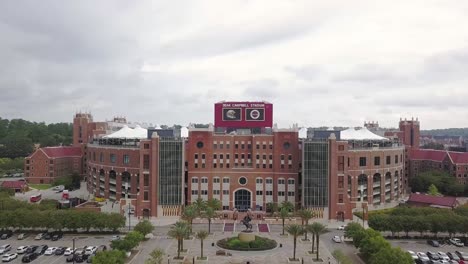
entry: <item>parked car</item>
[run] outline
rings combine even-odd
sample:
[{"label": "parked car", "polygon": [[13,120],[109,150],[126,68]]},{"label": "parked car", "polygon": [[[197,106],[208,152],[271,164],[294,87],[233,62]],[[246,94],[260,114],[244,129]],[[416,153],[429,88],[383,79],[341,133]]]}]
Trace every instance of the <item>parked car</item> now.
[{"label": "parked car", "polygon": [[20,233],[17,238],[18,240],[22,240],[30,236],[29,235],[28,233]]},{"label": "parked car", "polygon": [[2,257],[2,262],[8,262],[17,258],[19,256],[15,253],[6,253],[8,254],[4,254]]},{"label": "parked car", "polygon": [[40,246],[34,251],[40,255],[44,254],[45,252],[48,248],[48,246],[46,245],[42,245]]},{"label": "parked car", "polygon": [[337,230],[345,230],[346,225],[345,227],[345,225],[342,225],[338,227]]},{"label": "parked car", "polygon": [[49,247],[45,252],[44,254],[47,255],[51,255],[55,254],[55,250],[56,252],[57,247]]},{"label": "parked car", "polygon": [[459,259],[460,261],[460,257],[456,254],[451,252],[447,252],[447,256],[452,260],[458,261]]},{"label": "parked car", "polygon": [[463,247],[464,245],[461,241],[460,239],[456,238],[453,238],[449,239],[449,242],[454,245],[458,247]]},{"label": "parked car", "polygon": [[96,252],[97,248],[96,246],[89,246],[85,248],[85,253],[83,254],[90,255]]},{"label": "parked car", "polygon": [[71,254],[66,257],[66,262],[73,262],[75,257],[75,254]]},{"label": "parked car", "polygon": [[432,260],[439,260],[440,258],[438,254],[434,252],[429,252],[431,251],[427,252],[427,256]]},{"label": "parked car", "polygon": [[77,263],[81,263],[87,260],[89,256],[90,255],[84,254],[77,254],[79,255],[75,255],[75,260]]},{"label": "parked car", "polygon": [[95,253],[102,252],[102,251],[106,251],[107,250],[107,246],[105,245],[100,245],[97,249]]},{"label": "parked car", "polygon": [[22,262],[24,263],[28,263],[36,259],[39,255],[39,254],[32,252],[34,253],[31,253],[27,254],[22,257]]},{"label": "parked car", "polygon": [[434,240],[428,240],[427,243],[428,244],[434,247],[440,247],[440,245],[438,241]]},{"label": "parked car", "polygon": [[417,252],[417,255],[421,261],[424,261],[429,262],[430,260],[428,256],[423,252]]},{"label": "parked car", "polygon": [[122,238],[118,235],[113,235],[110,241],[120,240]]},{"label": "parked car", "polygon": [[46,232],[45,234],[44,232],[43,239],[48,240],[50,240],[52,236],[52,234],[48,232]]},{"label": "parked car", "polygon": [[335,243],[341,243],[342,242],[340,236],[335,235],[332,239]]},{"label": "parked car", "polygon": [[410,254],[413,259],[414,260],[418,259],[418,258],[417,254],[413,251],[408,250],[407,252]]},{"label": "parked car", "polygon": [[468,253],[459,251],[455,251],[455,254],[462,260],[468,260]]},{"label": "parked car", "polygon": [[11,245],[7,244],[0,246],[0,254],[3,254],[11,250]]},{"label": "parked car", "polygon": [[10,238],[13,234],[14,233],[10,230],[6,230],[2,232],[0,236],[0,239],[4,240]]},{"label": "parked car", "polygon": [[57,193],[61,192],[65,189],[64,185],[60,185],[53,187],[52,190],[57,192]]},{"label": "parked car", "polygon": [[45,234],[44,233],[40,233],[35,236],[35,240],[42,240],[43,239]]},{"label": "parked car", "polygon": [[450,259],[448,255],[444,252],[438,251],[440,252],[437,252],[438,255],[441,261],[442,260],[449,261]]},{"label": "parked car", "polygon": [[54,241],[56,241],[62,238],[63,237],[63,233],[61,232],[54,232],[52,235],[52,236],[51,240]]},{"label": "parked car", "polygon": [[58,247],[55,251],[55,255],[63,255],[65,252],[66,248],[64,247]]},{"label": "parked car", "polygon": [[86,263],[92,263],[92,260],[95,256],[95,254],[91,254],[93,255],[90,255],[86,261]]},{"label": "parked car", "polygon": [[70,248],[66,248],[64,254],[66,256],[68,256],[74,253],[74,249]]},{"label": "parked car", "polygon": [[27,250],[26,251],[27,255],[28,253],[32,253],[39,247],[36,245],[31,245],[33,246],[28,246]]},{"label": "parked car", "polygon": [[21,246],[16,249],[16,253],[21,254],[27,253],[26,252],[28,248],[28,246]]}]

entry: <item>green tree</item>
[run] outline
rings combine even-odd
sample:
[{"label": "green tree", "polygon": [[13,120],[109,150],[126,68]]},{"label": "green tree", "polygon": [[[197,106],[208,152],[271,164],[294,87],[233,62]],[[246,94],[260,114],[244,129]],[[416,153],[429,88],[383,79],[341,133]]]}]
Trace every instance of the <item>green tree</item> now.
[{"label": "green tree", "polygon": [[383,214],[374,214],[376,215],[371,215],[369,216],[368,225],[375,230],[382,231],[388,231],[389,229],[389,215]]},{"label": "green tree", "polygon": [[215,198],[210,198],[212,199],[208,199],[208,202],[207,200],[206,204],[208,208],[212,208],[214,211],[219,210],[221,210],[222,206],[222,205],[221,201]]},{"label": "green tree", "polygon": [[197,217],[198,217],[198,210],[195,206],[191,205],[184,208],[181,218],[189,223],[189,234],[193,233],[192,232],[192,226],[193,220]]},{"label": "green tree", "polygon": [[145,236],[150,233],[153,232],[154,228],[155,228],[151,222],[145,219],[145,220],[139,222],[134,228],[134,230],[139,232]]},{"label": "green tree", "polygon": [[92,262],[94,264],[124,264],[125,262],[126,257],[125,252],[118,250],[109,250],[107,251],[103,251],[99,252],[93,257]]},{"label": "green tree", "polygon": [[278,211],[278,205],[276,203],[270,202],[266,204],[266,211],[271,213],[272,214],[273,214]]},{"label": "green tree", "polygon": [[198,216],[201,215],[202,212],[206,210],[207,204],[203,199],[199,197],[199,198],[196,199],[191,205],[195,210]]},{"label": "green tree", "polygon": [[211,233],[211,223],[213,218],[217,217],[217,215],[213,208],[210,207],[209,206],[203,214],[203,217],[207,219],[208,221],[208,232]]},{"label": "green tree", "polygon": [[294,204],[289,201],[283,201],[281,204],[281,208],[285,208],[289,211],[287,212],[293,212],[295,207],[294,208]]},{"label": "green tree", "polygon": [[353,263],[342,251],[337,249],[332,252],[332,256],[337,260],[339,264],[353,264]]},{"label": "green tree", "polygon": [[414,262],[410,254],[401,250],[400,248],[385,247],[380,250],[376,253],[370,257],[370,264],[396,264],[394,263],[403,264],[410,264],[414,263]]},{"label": "green tree", "polygon": [[177,254],[178,254],[177,258],[180,258],[180,252],[183,251],[183,240],[190,232],[189,226],[188,226],[186,222],[178,221],[172,226],[171,227],[168,233],[168,236],[172,237],[178,241],[178,245]]},{"label": "green tree", "polygon": [[285,220],[289,215],[289,211],[288,209],[283,207],[282,209],[281,207],[280,213],[280,217],[282,220],[282,229],[283,227],[282,235],[286,234],[285,233]]},{"label": "green tree", "polygon": [[361,224],[354,222],[350,222],[352,223],[347,224],[345,228],[345,237],[352,238],[359,232],[365,229],[360,225]]},{"label": "green tree", "polygon": [[110,229],[114,232],[115,232],[120,228],[125,226],[125,217],[117,213],[112,213],[108,214],[104,214],[106,215],[106,219],[105,224],[106,222],[106,227]]},{"label": "green tree", "polygon": [[364,239],[361,244],[360,247],[360,251],[363,255],[365,259],[367,259],[371,256],[375,254],[380,250],[386,248],[391,248],[391,247],[390,243],[385,240],[381,235],[370,237],[368,239]]},{"label": "green tree", "polygon": [[428,194],[431,195],[435,195],[433,196],[439,195],[440,195],[440,194],[437,188],[434,184],[431,184],[428,188]]},{"label": "green tree", "polygon": [[430,225],[427,219],[426,220],[426,216],[418,216],[420,215],[413,217],[414,225],[414,231],[416,231],[420,233],[420,237],[422,237],[424,232],[425,232],[430,229]]},{"label": "green tree", "polygon": [[209,233],[203,230],[201,231],[199,231],[196,235],[197,238],[200,239],[201,251],[201,257],[199,258],[204,259],[203,254],[203,243],[204,239],[206,239],[208,237]]},{"label": "green tree", "polygon": [[[306,227],[307,226],[309,222],[310,219],[313,218],[313,212],[309,210],[305,209],[303,209],[299,211],[298,214],[301,218],[301,224],[303,228],[305,223]],[[304,240],[307,240],[307,229],[304,229],[304,233],[305,235]]]},{"label": "green tree", "polygon": [[164,250],[160,249],[161,248],[156,248],[149,254],[150,256],[150,258],[145,261],[145,264],[162,264],[164,259],[165,254]]},{"label": "green tree", "polygon": [[293,236],[293,260],[296,260],[296,251],[297,241],[297,237],[303,234],[304,230],[301,226],[296,224],[292,224],[292,225],[287,226],[287,232],[291,235]]},{"label": "green tree", "polygon": [[307,226],[307,228],[311,233],[313,235],[312,242],[312,254],[314,251],[314,239],[315,237],[316,245],[316,259],[319,259],[319,241],[320,235],[325,233],[328,231],[327,230],[326,226],[320,223],[316,222],[315,222],[310,225]]}]

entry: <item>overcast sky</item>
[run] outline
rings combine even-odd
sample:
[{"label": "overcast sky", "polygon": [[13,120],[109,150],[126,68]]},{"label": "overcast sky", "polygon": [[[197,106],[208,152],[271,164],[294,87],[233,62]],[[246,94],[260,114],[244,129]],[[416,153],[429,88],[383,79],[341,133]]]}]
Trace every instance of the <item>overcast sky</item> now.
[{"label": "overcast sky", "polygon": [[274,103],[274,122],[284,128],[296,123],[302,126],[360,126],[366,120],[378,121],[383,127],[396,127],[400,118],[419,117],[422,129],[468,126],[468,1],[406,1],[313,1],[309,0],[273,1],[199,1],[0,1],[0,117],[52,122],[71,122],[75,111],[90,111],[97,121],[125,115],[127,120],[160,124],[213,123],[213,103],[224,100],[249,101],[265,100]]}]

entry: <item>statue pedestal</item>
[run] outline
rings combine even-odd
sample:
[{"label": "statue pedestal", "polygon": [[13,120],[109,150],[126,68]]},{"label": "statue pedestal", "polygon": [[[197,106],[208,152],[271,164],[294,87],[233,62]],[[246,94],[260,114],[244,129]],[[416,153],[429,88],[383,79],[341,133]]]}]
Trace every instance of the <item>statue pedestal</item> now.
[{"label": "statue pedestal", "polygon": [[247,242],[254,241],[255,239],[255,234],[251,233],[241,232],[238,234],[238,239],[243,242]]}]

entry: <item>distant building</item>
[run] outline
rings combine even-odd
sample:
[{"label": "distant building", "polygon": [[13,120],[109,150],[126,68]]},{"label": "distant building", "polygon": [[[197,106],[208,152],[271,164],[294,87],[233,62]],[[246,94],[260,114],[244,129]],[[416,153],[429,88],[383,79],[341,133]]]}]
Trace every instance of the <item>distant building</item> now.
[{"label": "distant building", "polygon": [[57,178],[68,175],[75,172],[81,175],[83,172],[83,152],[81,147],[48,147],[44,148],[39,148],[29,156],[25,158],[24,167],[25,177],[29,183],[40,184],[50,184]]},{"label": "distant building", "polygon": [[426,207],[447,208],[452,209],[456,208],[459,204],[459,203],[456,198],[457,197],[449,197],[426,195],[428,194],[411,193],[406,203],[407,205],[418,207]]},{"label": "distant building", "polygon": [[23,192],[27,191],[28,187],[28,185],[26,181],[23,180],[19,181],[3,181],[0,186],[2,188],[8,189],[12,189],[16,192]]}]

